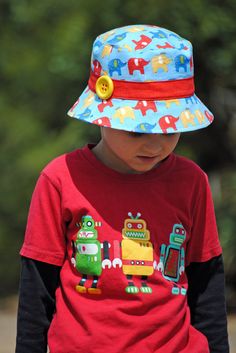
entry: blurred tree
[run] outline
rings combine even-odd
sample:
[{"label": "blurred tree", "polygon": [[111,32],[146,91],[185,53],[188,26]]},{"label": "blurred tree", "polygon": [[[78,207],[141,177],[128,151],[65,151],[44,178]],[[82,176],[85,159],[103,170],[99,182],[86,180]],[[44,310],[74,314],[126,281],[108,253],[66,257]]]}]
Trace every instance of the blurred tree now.
[{"label": "blurred tree", "polygon": [[186,134],[183,138],[178,151],[192,158],[212,175],[217,175],[219,187],[214,192],[216,199],[221,193],[221,198],[216,204],[220,231],[225,252],[226,269],[230,279],[234,277],[236,272],[232,265],[236,258],[233,249],[235,245],[235,201],[234,194],[236,172],[235,165],[235,135],[236,131],[235,116],[235,68],[236,64],[235,21],[236,4],[234,0],[226,0],[222,2],[210,0],[175,1],[141,0],[131,1],[105,0],[99,3],[94,0],[83,1],[79,0],[40,0],[1,0],[0,5],[1,53],[0,57],[1,79],[0,97],[1,117],[1,144],[0,205],[0,278],[1,282],[0,295],[16,291],[19,272],[17,254],[22,243],[28,208],[32,191],[39,173],[45,164],[57,155],[81,146],[88,141],[98,141],[98,129],[71,119],[65,119],[66,112],[74,102],[85,87],[88,78],[91,47],[93,41],[97,35],[112,28],[129,24],[144,23],[159,25],[173,30],[192,41],[194,48],[194,54],[197,94],[210,106],[216,117],[216,123],[201,133]]}]

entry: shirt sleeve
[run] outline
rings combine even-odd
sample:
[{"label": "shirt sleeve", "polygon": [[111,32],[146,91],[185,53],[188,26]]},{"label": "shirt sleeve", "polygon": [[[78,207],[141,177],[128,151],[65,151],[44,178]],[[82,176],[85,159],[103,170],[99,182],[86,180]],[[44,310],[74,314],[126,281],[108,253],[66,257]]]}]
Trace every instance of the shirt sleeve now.
[{"label": "shirt sleeve", "polygon": [[21,255],[26,257],[60,266],[63,264],[66,251],[66,241],[65,232],[66,226],[62,216],[61,197],[59,188],[54,184],[52,182],[46,174],[42,173],[39,178],[32,196],[32,198],[28,216],[24,242],[20,252]]},{"label": "shirt sleeve", "polygon": [[207,337],[211,353],[229,353],[229,347],[227,327],[227,321],[225,297],[225,281],[223,259],[221,255],[206,262],[198,263],[193,263],[185,269],[188,277],[188,303],[190,308],[191,318],[191,322],[193,326]]},{"label": "shirt sleeve", "polygon": [[192,227],[189,241],[188,242],[186,252],[186,264],[188,265],[192,262],[204,262],[209,260],[214,257],[219,255],[222,253],[222,249],[219,240],[215,214],[213,201],[209,183],[207,175],[204,173],[198,178],[200,179],[197,187],[196,188],[196,193],[197,197],[195,198],[194,203],[192,207]]},{"label": "shirt sleeve", "polygon": [[47,334],[55,309],[55,291],[59,284],[60,267],[42,262],[37,261],[29,258],[22,257],[21,262],[21,273],[19,291],[19,299],[17,321],[17,332],[15,353],[47,353]]}]

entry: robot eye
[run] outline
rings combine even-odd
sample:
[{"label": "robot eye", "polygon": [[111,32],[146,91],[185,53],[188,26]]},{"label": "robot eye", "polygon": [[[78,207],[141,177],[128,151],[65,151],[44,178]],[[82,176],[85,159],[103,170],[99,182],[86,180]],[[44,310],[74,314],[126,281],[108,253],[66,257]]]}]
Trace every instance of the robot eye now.
[{"label": "robot eye", "polygon": [[88,221],[87,224],[88,227],[91,227],[92,226],[92,222],[90,221]]},{"label": "robot eye", "polygon": [[137,224],[137,228],[140,229],[144,228],[142,227],[144,226],[140,223],[141,224]]},{"label": "robot eye", "polygon": [[179,233],[179,228],[177,228],[176,231],[176,233]]},{"label": "robot eye", "polygon": [[130,228],[132,228],[132,224],[131,223],[127,223],[127,227]]}]

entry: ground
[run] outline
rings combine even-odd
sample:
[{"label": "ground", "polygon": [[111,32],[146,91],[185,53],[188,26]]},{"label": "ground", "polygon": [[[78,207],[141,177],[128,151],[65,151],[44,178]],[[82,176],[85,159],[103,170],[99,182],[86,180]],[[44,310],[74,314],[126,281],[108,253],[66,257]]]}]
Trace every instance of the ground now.
[{"label": "ground", "polygon": [[[13,353],[15,348],[16,323],[17,299],[16,297],[12,297],[5,300],[1,300],[0,303],[0,343],[1,341],[0,349],[0,353]],[[231,346],[230,353],[236,353],[236,315],[229,315],[229,326],[230,348]]]}]

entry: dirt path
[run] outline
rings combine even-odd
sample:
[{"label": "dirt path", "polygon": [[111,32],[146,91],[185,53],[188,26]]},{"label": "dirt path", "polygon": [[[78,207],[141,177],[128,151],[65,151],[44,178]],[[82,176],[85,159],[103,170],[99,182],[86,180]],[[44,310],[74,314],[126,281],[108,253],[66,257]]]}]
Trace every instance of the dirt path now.
[{"label": "dirt path", "polygon": [[[17,302],[16,298],[11,298],[6,301],[0,303],[0,353],[14,353],[15,346],[16,326],[16,320]],[[229,332],[230,344],[231,350],[230,348],[230,353],[236,353],[236,315],[232,316],[229,316]]]},{"label": "dirt path", "polygon": [[228,321],[229,325],[228,326],[229,331],[230,347],[230,353],[236,353],[236,315],[232,316],[229,316]]}]

